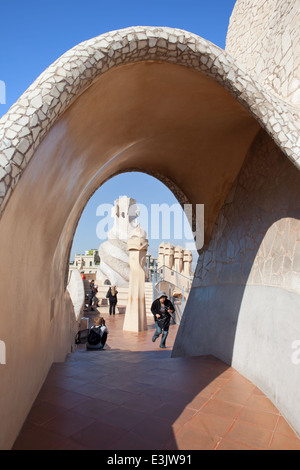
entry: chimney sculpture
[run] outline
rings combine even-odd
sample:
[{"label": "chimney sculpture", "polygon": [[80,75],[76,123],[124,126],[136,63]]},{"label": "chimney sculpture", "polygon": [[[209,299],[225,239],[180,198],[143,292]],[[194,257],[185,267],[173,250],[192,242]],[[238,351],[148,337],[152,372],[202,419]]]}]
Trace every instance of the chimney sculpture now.
[{"label": "chimney sculpture", "polygon": [[145,231],[138,225],[135,230],[131,234],[131,236],[128,240],[128,244],[130,271],[130,275],[128,299],[123,327],[124,331],[140,332],[141,331],[147,330],[147,321],[145,303],[145,272],[144,268],[145,264],[148,245],[147,235]]}]

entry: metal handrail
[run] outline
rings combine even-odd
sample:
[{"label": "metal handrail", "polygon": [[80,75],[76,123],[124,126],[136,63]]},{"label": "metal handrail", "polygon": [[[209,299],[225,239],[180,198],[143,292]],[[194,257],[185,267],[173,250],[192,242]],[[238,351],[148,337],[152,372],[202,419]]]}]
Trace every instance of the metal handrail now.
[{"label": "metal handrail", "polygon": [[167,267],[169,266],[163,265],[161,266],[156,266],[156,269],[159,270],[163,269],[164,273],[166,271],[164,270],[169,270],[171,272],[175,273],[181,277],[187,279],[185,280],[191,281],[192,277],[192,276],[189,277],[181,273],[180,273],[174,269]]}]

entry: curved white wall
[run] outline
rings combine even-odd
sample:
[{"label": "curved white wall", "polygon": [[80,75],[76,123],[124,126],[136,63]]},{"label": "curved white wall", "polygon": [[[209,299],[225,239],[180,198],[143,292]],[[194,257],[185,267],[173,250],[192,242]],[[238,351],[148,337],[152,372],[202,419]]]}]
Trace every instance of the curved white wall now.
[{"label": "curved white wall", "polygon": [[267,394],[300,435],[300,406],[298,398],[300,383],[300,366],[292,362],[293,344],[300,336],[300,174],[266,135],[260,133],[252,145],[243,167],[219,215],[210,241],[200,255],[192,287],[174,347],[172,356],[212,354],[230,364],[256,384]]}]

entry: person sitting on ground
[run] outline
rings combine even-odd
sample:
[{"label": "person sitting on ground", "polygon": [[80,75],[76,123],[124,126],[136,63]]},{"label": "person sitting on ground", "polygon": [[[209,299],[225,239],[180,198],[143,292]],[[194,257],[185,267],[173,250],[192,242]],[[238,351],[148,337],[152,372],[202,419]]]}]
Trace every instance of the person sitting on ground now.
[{"label": "person sitting on ground", "polygon": [[88,339],[86,346],[87,349],[92,350],[98,350],[103,349],[104,346],[106,342],[107,338],[109,332],[105,324],[105,321],[103,317],[98,317],[94,319],[94,325],[91,329],[89,334]]}]

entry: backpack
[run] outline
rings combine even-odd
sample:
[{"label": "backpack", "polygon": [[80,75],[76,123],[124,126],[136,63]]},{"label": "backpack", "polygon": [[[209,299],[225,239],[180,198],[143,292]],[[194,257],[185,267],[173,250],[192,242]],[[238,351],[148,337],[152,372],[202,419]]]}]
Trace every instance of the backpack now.
[{"label": "backpack", "polygon": [[76,335],[75,340],[75,344],[85,344],[87,342],[89,333],[89,329],[83,329],[85,330],[80,330]]},{"label": "backpack", "polygon": [[92,328],[88,336],[88,343],[92,345],[96,345],[100,343],[101,339],[101,337],[99,333],[93,328]]}]

